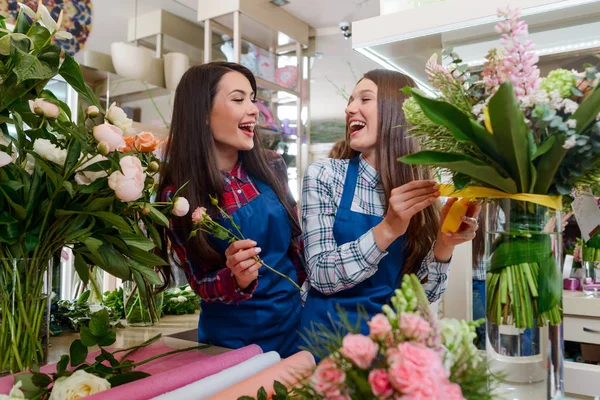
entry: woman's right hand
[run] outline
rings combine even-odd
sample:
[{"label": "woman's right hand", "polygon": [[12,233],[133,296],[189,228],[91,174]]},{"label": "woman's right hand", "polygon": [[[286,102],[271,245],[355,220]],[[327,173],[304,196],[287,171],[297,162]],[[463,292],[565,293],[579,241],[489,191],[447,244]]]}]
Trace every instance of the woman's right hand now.
[{"label": "woman's right hand", "polygon": [[259,247],[255,247],[258,243],[248,239],[232,242],[225,252],[226,260],[226,265],[232,272],[238,285],[242,289],[247,288],[258,276],[258,271],[262,264],[259,263],[255,257],[259,254],[261,250]]},{"label": "woman's right hand", "polygon": [[377,245],[382,252],[395,240],[407,231],[411,218],[416,214],[434,203],[439,196],[439,187],[435,181],[425,180],[415,180],[392,190],[386,215],[383,221],[375,227],[374,232]]}]

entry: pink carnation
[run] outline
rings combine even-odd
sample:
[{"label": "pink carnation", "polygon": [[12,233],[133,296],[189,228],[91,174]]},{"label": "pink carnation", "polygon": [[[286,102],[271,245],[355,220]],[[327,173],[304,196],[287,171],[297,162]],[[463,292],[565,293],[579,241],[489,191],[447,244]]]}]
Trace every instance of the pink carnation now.
[{"label": "pink carnation", "polygon": [[439,390],[440,398],[447,400],[464,400],[464,395],[463,397],[461,388],[458,384],[454,383],[448,383],[447,385],[441,386]]},{"label": "pink carnation", "polygon": [[418,315],[414,314],[403,313],[400,318],[400,327],[403,332],[407,338],[421,342],[423,342],[430,336],[432,332],[430,324]]},{"label": "pink carnation", "polygon": [[388,319],[385,315],[381,314],[376,314],[368,323],[370,330],[369,334],[372,339],[377,340],[385,340],[389,336],[392,331],[392,327]]},{"label": "pink carnation", "polygon": [[351,360],[354,364],[360,368],[364,369],[368,369],[377,355],[379,347],[373,340],[366,336],[359,334],[349,334],[344,337],[341,350],[340,351],[344,356]]},{"label": "pink carnation", "polygon": [[337,396],[341,393],[340,389],[342,388],[346,378],[345,374],[335,363],[331,358],[326,358],[318,365],[312,376],[312,382],[315,390],[320,393],[329,396],[326,398],[334,398],[330,396]]},{"label": "pink carnation", "polygon": [[197,207],[192,214],[192,220],[194,223],[198,223],[201,222],[206,214],[206,208],[204,207]]},{"label": "pink carnation", "polygon": [[368,380],[371,386],[372,391],[374,395],[379,397],[382,396],[384,397],[392,394],[393,390],[389,381],[388,373],[382,369],[374,369],[369,373]]}]

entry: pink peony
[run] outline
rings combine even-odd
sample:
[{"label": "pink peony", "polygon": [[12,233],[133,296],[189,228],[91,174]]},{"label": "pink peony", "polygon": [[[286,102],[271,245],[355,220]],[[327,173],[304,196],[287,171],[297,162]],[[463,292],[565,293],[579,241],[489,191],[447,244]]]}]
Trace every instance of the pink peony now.
[{"label": "pink peony", "polygon": [[393,389],[390,384],[388,374],[385,370],[381,369],[374,369],[369,373],[368,380],[371,386],[372,391],[375,396],[388,396],[393,393]]},{"label": "pink peony", "polygon": [[340,352],[357,366],[360,368],[364,369],[368,369],[377,355],[379,347],[373,340],[366,336],[359,334],[349,334],[344,337]]},{"label": "pink peony", "polygon": [[392,327],[389,321],[385,315],[381,314],[376,314],[368,323],[370,330],[369,334],[372,339],[377,340],[384,340],[389,337],[389,336],[392,331]]},{"label": "pink peony", "polygon": [[182,197],[177,197],[175,200],[173,208],[173,215],[181,217],[186,215],[189,211],[190,206],[188,201],[186,198]]},{"label": "pink peony", "polygon": [[204,207],[197,207],[192,214],[192,220],[195,224],[196,223],[202,222],[206,214],[206,208]]},{"label": "pink peony", "polygon": [[107,123],[102,124],[98,125],[93,128],[93,136],[97,142],[106,142],[109,146],[109,151],[111,152],[125,146],[125,142],[123,138],[123,134],[122,130],[115,126],[111,125]]},{"label": "pink peony", "polygon": [[341,388],[342,388],[346,378],[345,374],[335,363],[331,358],[326,358],[318,365],[312,376],[312,382],[316,391],[327,396],[328,399],[341,394]]},{"label": "pink peony", "polygon": [[116,197],[125,202],[132,201],[139,199],[142,195],[144,187],[145,175],[140,161],[138,158],[131,156],[125,156],[120,161],[121,171],[114,171],[109,177],[108,181],[109,187],[115,191]]},{"label": "pink peony", "polygon": [[421,342],[423,342],[430,336],[432,331],[429,323],[419,316],[415,314],[411,314],[403,313],[400,317],[400,327],[403,332],[407,338]]},{"label": "pink peony", "polygon": [[34,100],[28,100],[30,110],[37,115],[52,119],[56,119],[60,114],[60,110],[58,106],[45,100],[41,98],[37,98]]}]

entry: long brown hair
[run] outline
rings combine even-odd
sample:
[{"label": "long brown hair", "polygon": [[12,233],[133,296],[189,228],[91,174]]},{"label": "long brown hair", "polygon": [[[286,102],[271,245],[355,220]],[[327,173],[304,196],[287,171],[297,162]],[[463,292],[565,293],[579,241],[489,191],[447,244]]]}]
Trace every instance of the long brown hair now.
[{"label": "long brown hair", "polygon": [[[224,75],[232,71],[239,72],[247,78],[255,94],[257,90],[256,81],[251,71],[239,64],[224,62],[214,62],[191,67],[183,76],[176,89],[170,133],[165,152],[165,161],[161,168],[161,178],[158,193],[162,195],[163,191],[169,186],[179,187],[189,182],[180,195],[188,199],[191,211],[200,206],[208,207],[210,213],[215,211],[211,205],[209,196],[215,196],[219,199],[224,195],[224,180],[218,166],[213,135],[210,128],[210,117],[215,97],[219,88],[219,83]],[[239,152],[239,157],[246,171],[272,188],[285,208],[292,226],[291,244],[295,244],[294,237],[301,234],[301,229],[293,211],[293,205],[286,194],[287,190],[276,176],[269,164],[269,158],[261,143],[259,132],[255,129],[253,150]],[[200,263],[213,269],[221,269],[225,261],[224,254],[213,247],[206,234],[201,233],[187,243],[187,257],[194,263]],[[188,216],[180,219],[184,241],[192,230],[192,219]],[[170,259],[166,229],[162,229],[163,257]],[[167,280],[171,275],[171,269],[167,270]]]},{"label": "long brown hair", "polygon": [[[415,140],[406,133],[407,122],[402,111],[402,104],[409,97],[400,90],[406,86],[414,87],[415,83],[411,78],[398,72],[380,69],[375,69],[364,74],[362,79],[368,79],[374,82],[377,87],[378,127],[379,136],[376,147],[376,168],[379,173],[383,188],[385,192],[385,207],[387,211],[388,203],[392,189],[401,186],[414,180],[426,180],[431,179],[430,171],[424,168],[401,163],[396,160],[400,157],[418,151],[418,146]],[[407,232],[407,241],[406,248],[408,256],[405,265],[404,273],[417,273],[423,260],[431,248],[439,230],[440,220],[440,207],[438,202],[412,217]],[[360,154],[346,145],[346,149],[339,158],[352,158]],[[346,141],[350,144],[350,131],[348,126],[346,132]]]}]

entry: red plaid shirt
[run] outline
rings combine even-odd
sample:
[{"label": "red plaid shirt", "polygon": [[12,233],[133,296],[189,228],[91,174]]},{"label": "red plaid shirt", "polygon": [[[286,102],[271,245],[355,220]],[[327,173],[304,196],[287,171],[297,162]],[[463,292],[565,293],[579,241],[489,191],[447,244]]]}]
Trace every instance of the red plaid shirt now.
[{"label": "red plaid shirt", "polygon": [[[217,269],[201,264],[195,264],[188,259],[186,243],[189,232],[183,232],[178,218],[172,218],[170,222],[170,228],[168,235],[171,242],[171,248],[184,268],[189,283],[193,290],[204,300],[208,302],[222,302],[228,304],[234,302],[239,302],[251,298],[258,284],[257,279],[245,289],[241,289],[237,284],[230,269],[224,265]],[[230,173],[222,171],[225,182],[225,192],[219,204],[229,215],[257,197],[260,193],[257,187],[239,161]],[[298,249],[291,245],[287,254],[295,266],[299,285],[303,283],[306,278],[303,250],[302,235],[294,238],[298,245]],[[287,168],[282,158],[274,152],[270,164],[285,187],[288,187]],[[162,201],[167,201],[172,198],[176,190],[173,186],[168,186],[162,194]],[[293,215],[297,216],[297,211],[295,206]],[[287,194],[292,199],[291,192]]]}]

